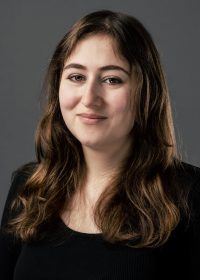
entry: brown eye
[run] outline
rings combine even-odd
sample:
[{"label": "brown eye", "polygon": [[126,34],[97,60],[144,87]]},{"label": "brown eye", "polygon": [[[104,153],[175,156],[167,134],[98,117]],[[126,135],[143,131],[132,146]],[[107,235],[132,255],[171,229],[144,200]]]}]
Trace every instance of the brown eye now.
[{"label": "brown eye", "polygon": [[112,78],[108,78],[103,81],[106,82],[106,83],[115,85],[116,84],[121,84],[122,82],[122,80],[118,78],[110,77]]},{"label": "brown eye", "polygon": [[72,75],[68,77],[68,79],[74,82],[77,82],[85,80],[83,79],[85,78],[81,75]]}]

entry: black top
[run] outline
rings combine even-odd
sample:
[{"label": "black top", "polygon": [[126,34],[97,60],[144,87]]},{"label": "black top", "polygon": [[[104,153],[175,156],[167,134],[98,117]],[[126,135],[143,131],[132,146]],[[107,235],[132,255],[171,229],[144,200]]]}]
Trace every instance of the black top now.
[{"label": "black top", "polygon": [[139,249],[131,248],[121,244],[110,244],[104,240],[101,233],[95,234],[83,233],[73,230],[65,225],[63,221],[59,218],[52,227],[51,238],[45,240],[26,243],[17,241],[14,238],[3,233],[2,229],[6,224],[9,217],[9,206],[12,200],[17,194],[23,182],[27,179],[27,175],[22,172],[15,173],[4,209],[0,234],[0,279],[5,280],[11,279],[18,280],[59,280],[63,279],[78,280],[133,280],[179,279],[196,280],[200,279],[200,168],[184,163],[184,168],[179,175],[181,182],[189,186],[190,190],[192,204],[192,218],[188,228],[181,222],[172,233],[170,237],[166,243],[158,248],[145,248]]}]

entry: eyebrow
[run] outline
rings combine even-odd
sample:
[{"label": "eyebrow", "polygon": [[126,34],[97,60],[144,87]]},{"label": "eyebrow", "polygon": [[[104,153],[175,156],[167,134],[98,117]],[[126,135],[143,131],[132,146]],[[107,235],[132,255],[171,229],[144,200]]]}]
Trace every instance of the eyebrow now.
[{"label": "eyebrow", "polygon": [[[120,66],[116,65],[105,65],[107,66],[100,67],[99,70],[102,71],[114,70],[118,70],[122,71],[128,75],[130,75],[130,73],[126,70]],[[64,70],[72,68],[80,69],[85,70],[87,70],[87,67],[83,65],[75,63],[73,63],[66,65],[64,68]]]}]

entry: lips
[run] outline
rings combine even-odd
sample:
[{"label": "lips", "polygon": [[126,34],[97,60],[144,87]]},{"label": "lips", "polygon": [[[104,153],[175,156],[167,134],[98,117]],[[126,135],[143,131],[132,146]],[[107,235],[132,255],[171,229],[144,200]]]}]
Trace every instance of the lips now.
[{"label": "lips", "polygon": [[106,119],[108,118],[102,115],[90,113],[81,113],[77,115],[80,119],[81,122],[85,125],[99,125],[103,123],[104,123],[105,119]]},{"label": "lips", "polygon": [[91,119],[106,119],[106,117],[101,115],[93,114],[86,113],[82,113],[77,115],[80,116],[84,118]]}]

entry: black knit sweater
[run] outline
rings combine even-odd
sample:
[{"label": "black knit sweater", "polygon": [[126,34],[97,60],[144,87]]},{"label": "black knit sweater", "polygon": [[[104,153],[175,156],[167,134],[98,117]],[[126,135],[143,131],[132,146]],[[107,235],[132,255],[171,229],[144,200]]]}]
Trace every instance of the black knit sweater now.
[{"label": "black knit sweater", "polygon": [[10,214],[9,207],[12,200],[16,195],[22,184],[26,179],[26,175],[21,172],[16,173],[12,182],[4,209],[1,225],[0,238],[0,279],[5,280],[62,280],[130,280],[156,280],[175,279],[200,280],[200,168],[184,163],[185,169],[179,176],[183,183],[190,185],[190,190],[192,202],[192,219],[188,227],[183,223],[180,223],[172,233],[167,242],[163,245],[157,248],[148,248],[136,249],[128,247],[122,244],[110,244],[104,240],[102,234],[93,234],[78,232],[67,227],[59,217],[52,226],[49,236],[45,239],[27,243],[16,241],[13,237],[3,233],[3,229],[6,224]]}]

